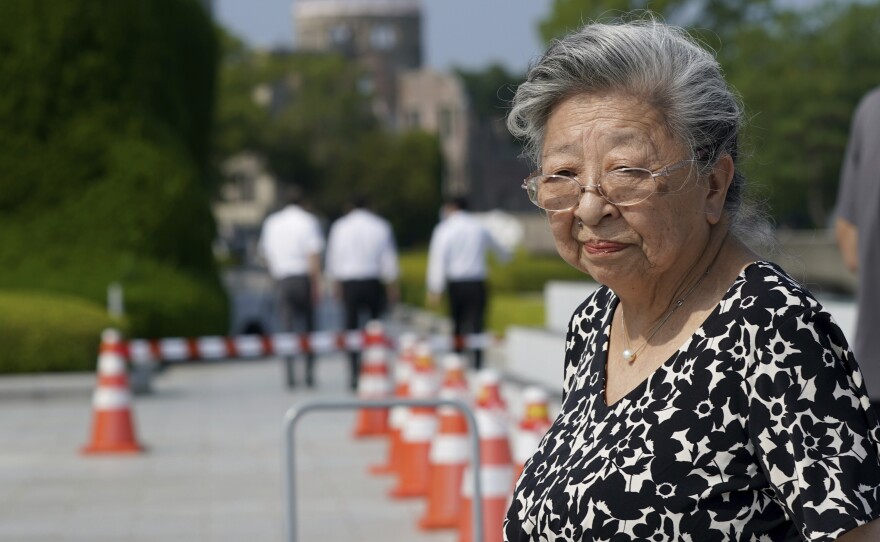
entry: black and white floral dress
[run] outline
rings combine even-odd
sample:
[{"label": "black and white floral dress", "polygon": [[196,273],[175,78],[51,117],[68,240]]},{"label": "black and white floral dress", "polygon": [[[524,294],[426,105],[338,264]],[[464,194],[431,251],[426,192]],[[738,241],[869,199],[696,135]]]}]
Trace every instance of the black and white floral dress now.
[{"label": "black and white floral dress", "polygon": [[563,408],[520,478],[503,528],[507,542],[542,541],[830,541],[851,529],[880,516],[880,429],[862,384],[862,378],[841,331],[815,299],[774,264],[759,261],[746,268],[696,333],[659,369],[617,403],[606,407],[603,391],[609,327],[618,298],[604,286],[588,298],[573,315],[567,336]]}]

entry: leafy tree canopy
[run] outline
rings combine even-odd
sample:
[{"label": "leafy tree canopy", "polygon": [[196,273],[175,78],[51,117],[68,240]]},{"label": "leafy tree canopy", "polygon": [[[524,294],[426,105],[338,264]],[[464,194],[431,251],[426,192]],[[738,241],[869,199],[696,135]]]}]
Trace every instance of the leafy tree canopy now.
[{"label": "leafy tree canopy", "polygon": [[833,207],[841,163],[849,131],[850,117],[861,95],[880,83],[875,67],[880,64],[880,3],[842,0],[827,0],[809,8],[794,9],[791,3],[758,0],[555,0],[550,14],[538,25],[541,36],[548,41],[577,27],[583,21],[608,18],[649,16],[649,12],[629,12],[650,9],[653,16],[685,27],[716,54],[730,83],[741,95],[746,106],[748,122],[743,136],[747,155],[743,167],[762,199],[767,199],[779,224],[802,227],[824,227]]}]

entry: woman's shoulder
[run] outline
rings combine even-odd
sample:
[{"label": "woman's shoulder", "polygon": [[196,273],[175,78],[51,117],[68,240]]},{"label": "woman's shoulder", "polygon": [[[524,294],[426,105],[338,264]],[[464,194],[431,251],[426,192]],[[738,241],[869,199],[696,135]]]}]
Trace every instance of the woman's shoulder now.
[{"label": "woman's shoulder", "polygon": [[728,300],[737,299],[739,308],[752,307],[772,312],[778,321],[809,310],[821,309],[821,305],[807,288],[794,279],[781,267],[777,264],[769,261],[759,260],[745,267],[728,294]]}]

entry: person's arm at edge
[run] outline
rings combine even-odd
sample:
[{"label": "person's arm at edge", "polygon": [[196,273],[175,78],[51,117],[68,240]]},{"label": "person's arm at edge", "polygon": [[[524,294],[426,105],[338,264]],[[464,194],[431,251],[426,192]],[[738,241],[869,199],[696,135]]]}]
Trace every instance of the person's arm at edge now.
[{"label": "person's arm at edge", "polygon": [[857,248],[858,232],[856,224],[860,223],[857,212],[859,197],[858,189],[861,173],[863,130],[863,115],[861,111],[865,105],[864,97],[857,107],[852,118],[850,133],[842,163],[835,209],[835,219],[834,223],[835,237],[845,265],[849,269],[854,273],[858,271],[858,252]]},{"label": "person's arm at edge", "polygon": [[835,236],[837,244],[842,256],[844,263],[849,270],[854,273],[858,273],[858,230],[855,224],[841,217],[837,217],[835,221]]},{"label": "person's arm at edge", "polygon": [[880,540],[880,519],[877,519],[851,530],[837,538],[837,542],[874,542]]}]

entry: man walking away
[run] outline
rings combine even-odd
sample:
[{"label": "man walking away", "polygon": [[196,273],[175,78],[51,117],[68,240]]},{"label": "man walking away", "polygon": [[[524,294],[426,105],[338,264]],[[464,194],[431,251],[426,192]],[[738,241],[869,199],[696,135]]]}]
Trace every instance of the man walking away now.
[{"label": "man walking away", "polygon": [[[360,329],[366,321],[380,318],[389,304],[396,303],[398,296],[397,282],[399,271],[397,250],[392,228],[388,222],[368,209],[366,198],[362,196],[355,196],[350,199],[347,213],[331,225],[328,237],[326,264],[326,273],[334,284],[334,290],[344,305],[344,328],[349,331]],[[356,389],[360,370],[360,354],[357,350],[349,351],[351,389]]]},{"label": "man walking away", "polygon": [[[270,274],[276,283],[283,331],[290,332],[297,331],[310,334],[315,330],[315,306],[319,299],[321,268],[321,253],[324,247],[324,240],[318,219],[302,207],[302,195],[299,188],[290,186],[285,191],[285,207],[267,217],[264,222],[258,246],[259,252],[266,262]],[[305,352],[305,379],[307,386],[314,387],[314,354],[308,347]],[[292,356],[285,359],[287,385],[294,388],[296,381]]]},{"label": "man walking away", "polygon": [[[510,258],[509,252],[497,242],[483,224],[469,213],[466,198],[454,197],[447,201],[442,210],[444,217],[434,230],[429,249],[427,280],[427,304],[433,307],[438,305],[444,289],[448,289],[449,310],[453,321],[456,352],[464,351],[462,340],[465,335],[483,333],[487,302],[487,252],[493,251],[501,262]],[[475,348],[474,353],[474,369],[482,369],[482,348]]]}]

